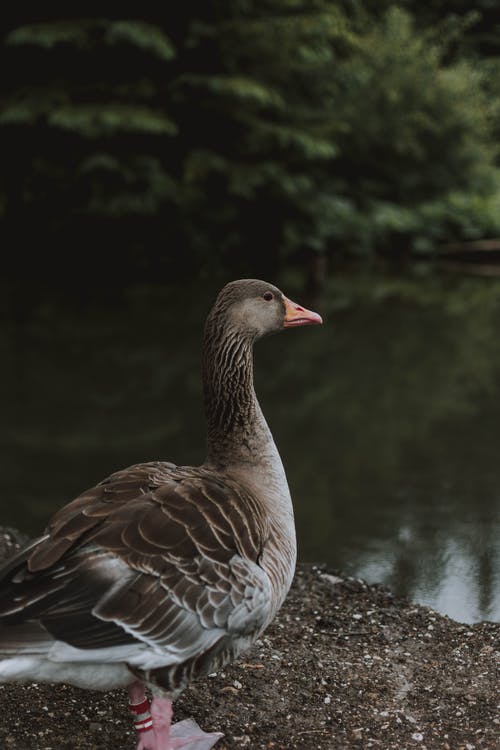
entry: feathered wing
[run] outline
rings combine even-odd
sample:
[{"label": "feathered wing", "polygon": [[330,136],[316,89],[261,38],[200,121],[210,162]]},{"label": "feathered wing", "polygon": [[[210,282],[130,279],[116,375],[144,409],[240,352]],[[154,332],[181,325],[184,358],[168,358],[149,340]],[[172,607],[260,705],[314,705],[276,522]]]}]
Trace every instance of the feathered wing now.
[{"label": "feathered wing", "polygon": [[271,594],[268,576],[257,564],[268,532],[262,511],[252,497],[241,498],[241,489],[199,471],[178,469],[170,465],[147,464],[116,474],[66,507],[53,518],[46,535],[21,553],[0,571],[0,653],[47,649],[47,657],[55,661],[123,661],[168,689],[178,689],[194,675],[205,673],[237,650],[237,644],[250,640],[266,626],[269,617]]}]

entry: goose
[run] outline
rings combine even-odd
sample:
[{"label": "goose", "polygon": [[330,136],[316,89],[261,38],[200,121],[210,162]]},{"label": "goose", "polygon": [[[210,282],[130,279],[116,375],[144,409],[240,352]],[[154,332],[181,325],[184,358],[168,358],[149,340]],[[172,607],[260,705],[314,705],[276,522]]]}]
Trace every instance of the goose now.
[{"label": "goose", "polygon": [[166,461],[150,461],[117,471],[55,513],[42,536],[26,545],[0,568],[0,681],[62,682],[89,689],[127,688],[138,741],[137,750],[210,749],[222,735],[203,732],[192,719],[172,725],[172,702],[191,681],[216,671],[253,643],[273,619],[290,587],[297,557],[292,503],[283,465],[255,394],[253,382],[253,343],[263,336],[288,328],[322,323],[321,316],[289,300],[277,287],[261,280],[244,279],[228,283],[219,294],[207,318],[204,332],[202,365],[204,400],[207,428],[207,457],[200,467],[179,466]]}]

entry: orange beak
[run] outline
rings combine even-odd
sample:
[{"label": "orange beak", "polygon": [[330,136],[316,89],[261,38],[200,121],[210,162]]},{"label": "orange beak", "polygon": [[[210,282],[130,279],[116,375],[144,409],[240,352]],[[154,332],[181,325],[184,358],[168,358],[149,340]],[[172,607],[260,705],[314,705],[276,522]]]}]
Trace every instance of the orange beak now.
[{"label": "orange beak", "polygon": [[283,297],[286,310],[285,318],[283,327],[293,327],[297,326],[322,324],[322,319],[320,315],[312,311],[308,310],[285,297]]}]

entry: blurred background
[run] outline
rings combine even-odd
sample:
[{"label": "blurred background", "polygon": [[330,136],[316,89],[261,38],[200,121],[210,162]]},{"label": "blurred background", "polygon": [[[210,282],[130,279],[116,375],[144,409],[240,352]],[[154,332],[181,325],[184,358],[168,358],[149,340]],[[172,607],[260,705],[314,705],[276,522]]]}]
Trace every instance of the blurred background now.
[{"label": "blurred background", "polygon": [[156,12],[100,16],[82,5],[64,14],[10,8],[0,21],[0,238],[3,256],[0,286],[0,522],[36,534],[56,508],[116,469],[138,461],[164,458],[182,463],[201,463],[204,444],[199,358],[203,319],[219,287],[232,277],[264,277],[325,316],[325,326],[263,341],[256,352],[258,393],[284,459],[296,507],[300,558],[389,585],[393,590],[467,623],[500,616],[500,27],[497,0],[435,0],[423,6],[415,0],[342,0],[188,0]]}]

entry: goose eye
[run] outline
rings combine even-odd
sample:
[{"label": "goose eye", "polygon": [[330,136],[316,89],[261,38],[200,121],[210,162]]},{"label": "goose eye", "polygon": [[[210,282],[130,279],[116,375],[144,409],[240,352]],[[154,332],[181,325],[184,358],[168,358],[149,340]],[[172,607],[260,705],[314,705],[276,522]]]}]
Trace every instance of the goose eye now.
[{"label": "goose eye", "polygon": [[263,294],[263,299],[267,301],[271,301],[273,299],[273,295],[272,293],[268,291]]}]

